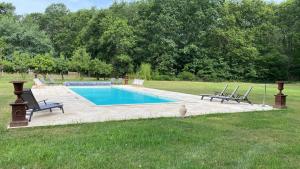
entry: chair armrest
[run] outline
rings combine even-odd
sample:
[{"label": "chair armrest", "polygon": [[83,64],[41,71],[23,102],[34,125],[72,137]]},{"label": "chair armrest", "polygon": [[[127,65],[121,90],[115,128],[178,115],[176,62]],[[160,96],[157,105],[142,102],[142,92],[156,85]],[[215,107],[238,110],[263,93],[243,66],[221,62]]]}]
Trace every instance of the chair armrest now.
[{"label": "chair armrest", "polygon": [[239,95],[239,94],[234,97],[239,98],[243,97],[241,96],[243,95]]},{"label": "chair armrest", "polygon": [[45,100],[38,101],[39,103],[42,102],[46,105],[47,105],[47,102],[45,102],[49,99],[45,99]]}]

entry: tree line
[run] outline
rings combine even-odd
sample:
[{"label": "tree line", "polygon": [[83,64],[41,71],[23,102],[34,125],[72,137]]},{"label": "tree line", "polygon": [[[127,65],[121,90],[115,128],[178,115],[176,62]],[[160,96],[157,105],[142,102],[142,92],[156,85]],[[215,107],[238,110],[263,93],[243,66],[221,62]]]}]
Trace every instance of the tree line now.
[{"label": "tree line", "polygon": [[134,2],[116,2],[107,9],[100,9],[92,8],[72,12],[63,4],[59,3],[48,6],[44,13],[33,13],[25,15],[16,15],[14,6],[9,3],[0,3],[0,63],[2,70],[10,72],[23,72],[31,69],[41,73],[64,73],[68,71],[74,71],[99,77],[120,76],[137,72],[147,72],[147,78],[170,80],[177,78],[185,80],[199,79],[204,80],[235,80],[258,81],[291,80],[300,80],[300,0],[288,0],[280,4],[267,2],[263,0],[158,0],[143,0]]}]

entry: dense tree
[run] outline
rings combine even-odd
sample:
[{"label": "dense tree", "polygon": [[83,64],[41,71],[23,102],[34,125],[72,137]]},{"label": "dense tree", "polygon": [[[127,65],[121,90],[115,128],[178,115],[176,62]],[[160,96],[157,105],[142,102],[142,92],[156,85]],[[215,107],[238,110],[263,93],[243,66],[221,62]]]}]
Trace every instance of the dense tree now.
[{"label": "dense tree", "polygon": [[132,58],[129,56],[125,54],[121,54],[121,55],[116,56],[116,58],[115,58],[113,63],[114,69],[114,73],[116,76],[123,77],[127,74],[132,72],[133,70]]},{"label": "dense tree", "polygon": [[47,53],[45,54],[39,54],[34,57],[32,62],[32,66],[34,69],[36,73],[40,73],[44,75],[44,76],[48,73],[53,71],[54,67],[54,63],[53,56],[51,54]]},{"label": "dense tree", "polygon": [[6,46],[5,47],[1,46],[2,50],[6,56],[10,56],[14,51],[18,51],[31,53],[34,54],[50,52],[52,49],[51,43],[47,37],[44,32],[39,30],[38,26],[32,23],[23,23],[18,21],[14,18],[6,16],[0,18],[0,38],[5,42]]},{"label": "dense tree", "polygon": [[300,78],[300,1],[298,0],[287,0],[286,2],[282,3],[277,11],[278,19],[279,20],[278,25],[281,29],[283,36],[283,43],[282,43],[284,51],[288,58],[287,71],[288,69],[288,77],[292,79],[293,80],[297,79],[298,81]]},{"label": "dense tree", "polygon": [[69,30],[67,26],[67,23],[69,23],[68,18],[69,11],[65,5],[60,3],[56,4],[53,4],[47,7],[40,23],[40,28],[46,32],[50,39],[54,48],[55,54],[55,55],[59,56],[62,52],[69,52],[68,50],[70,42],[69,41],[70,33],[69,35]]},{"label": "dense tree", "polygon": [[75,50],[71,59],[69,63],[70,70],[71,69],[81,73],[87,73],[89,71],[89,67],[91,58],[90,54],[88,54],[85,48],[81,47],[76,50]]},{"label": "dense tree", "polygon": [[108,16],[103,19],[103,20],[101,24],[104,30],[99,40],[101,46],[102,52],[102,53],[106,58],[107,61],[113,61],[114,57],[118,55],[125,54],[130,54],[130,50],[134,47],[135,43],[135,41],[133,33],[133,27],[129,26],[126,20],[114,17]]},{"label": "dense tree", "polygon": [[0,2],[0,18],[2,14],[3,15],[12,15],[14,14],[15,8],[11,3]]},{"label": "dense tree", "polygon": [[30,54],[22,52],[16,51],[12,54],[12,61],[14,68],[15,71],[19,73],[25,73],[29,71],[27,70],[29,70],[31,66],[32,68],[31,58]]},{"label": "dense tree", "polygon": [[110,76],[112,72],[113,68],[111,64],[107,64],[104,62],[96,58],[96,59],[91,60],[89,68],[90,73],[94,76],[99,80],[100,77],[105,77],[103,78]]},{"label": "dense tree", "polygon": [[[129,73],[137,72],[148,79],[150,67],[153,76],[157,79],[172,79],[178,77],[184,80],[202,79],[207,80],[248,80],[271,81],[282,79],[300,80],[300,0],[289,0],[279,4],[261,0],[191,0],[187,1],[177,0],[146,0],[128,3],[124,2],[116,2],[108,9],[86,9],[71,13],[64,4],[51,4],[44,13],[35,13],[20,17],[14,14],[14,7],[7,3],[0,3],[0,53],[2,67],[9,71],[14,71],[14,64],[11,64],[14,51],[25,53],[35,58],[37,54],[53,53],[55,65],[50,71],[63,74],[69,69],[84,74],[90,73],[96,77],[113,75],[114,76],[123,76]],[[151,64],[146,66],[142,62]],[[65,59],[70,59],[69,64]]]},{"label": "dense tree", "polygon": [[60,55],[60,57],[55,59],[54,62],[55,63],[54,66],[55,73],[59,73],[61,76],[63,81],[64,79],[64,74],[67,73],[69,64],[68,60],[66,60],[64,55]]}]

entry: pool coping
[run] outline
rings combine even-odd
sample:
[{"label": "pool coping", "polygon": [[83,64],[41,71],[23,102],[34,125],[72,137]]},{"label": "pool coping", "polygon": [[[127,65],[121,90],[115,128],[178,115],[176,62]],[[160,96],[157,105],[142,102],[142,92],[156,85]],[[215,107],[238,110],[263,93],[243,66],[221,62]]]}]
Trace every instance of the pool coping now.
[{"label": "pool coping", "polygon": [[[34,114],[32,120],[27,127],[58,126],[72,124],[82,124],[99,122],[116,121],[138,120],[143,119],[168,118],[181,117],[179,110],[182,105],[186,106],[188,110],[186,116],[187,117],[211,114],[237,113],[248,112],[253,112],[273,110],[272,106],[268,106],[263,107],[262,105],[256,104],[251,105],[244,103],[227,102],[222,104],[218,100],[211,102],[207,99],[201,101],[201,96],[157,89],[131,86],[120,86],[128,89],[132,89],[137,92],[149,93],[153,93],[158,96],[177,99],[178,102],[165,103],[145,104],[116,105],[106,106],[93,104],[88,100],[74,92],[65,86],[47,86],[42,88],[36,88],[32,89],[33,93],[38,101],[39,100],[48,99],[52,101],[61,101],[64,105],[65,112],[64,114],[58,109],[53,110],[52,112],[46,111],[39,112]],[[21,126],[16,128],[22,128]]]}]

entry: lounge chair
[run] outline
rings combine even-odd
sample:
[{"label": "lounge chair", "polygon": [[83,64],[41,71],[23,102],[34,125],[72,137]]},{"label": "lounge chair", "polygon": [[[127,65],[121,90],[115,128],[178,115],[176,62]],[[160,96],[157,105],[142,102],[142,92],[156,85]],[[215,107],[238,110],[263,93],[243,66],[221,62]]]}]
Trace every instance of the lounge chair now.
[{"label": "lounge chair", "polygon": [[56,84],[50,81],[46,81],[44,77],[43,76],[40,80],[43,84],[50,85]]},{"label": "lounge chair", "polygon": [[123,78],[118,78],[116,82],[116,84],[121,85],[123,84]]},{"label": "lounge chair", "polygon": [[112,85],[116,84],[116,78],[111,78],[111,83]]},{"label": "lounge chair", "polygon": [[134,79],[132,83],[132,85],[141,86],[143,86],[144,82],[144,80],[138,79]]},{"label": "lounge chair", "polygon": [[228,87],[228,84],[226,84],[226,85],[222,91],[220,92],[215,92],[215,94],[200,94],[201,97],[202,95],[201,100],[203,100],[205,96],[206,97],[221,96],[225,96],[226,94],[225,93]]},{"label": "lounge chair", "polygon": [[36,78],[34,80],[33,78],[34,84],[34,86],[32,87],[39,88],[45,87],[45,84],[40,81],[40,79]]},{"label": "lounge chair", "polygon": [[60,83],[55,81],[53,77],[49,77],[49,80],[50,84],[62,84]]},{"label": "lounge chair", "polygon": [[239,88],[239,86],[237,86],[230,95],[226,96],[214,96],[210,97],[210,101],[211,101],[216,98],[219,99],[221,99],[223,103],[224,101],[225,100],[235,97],[236,94]]},{"label": "lounge chair", "polygon": [[242,102],[246,102],[250,104],[252,104],[251,101],[249,101],[248,97],[253,88],[254,87],[250,87],[243,96],[239,95],[235,97],[236,96],[228,98],[223,98],[221,102],[223,103],[226,99],[226,101],[232,100],[235,101],[239,103]]},{"label": "lounge chair", "polygon": [[46,100],[41,101],[37,102],[31,90],[29,89],[24,89],[23,93],[22,93],[21,97],[26,103],[27,101],[27,109],[29,110],[30,114],[29,121],[31,121],[32,116],[34,112],[36,112],[46,110],[50,110],[51,113],[53,108],[58,108],[62,110],[62,113],[64,113],[63,104],[59,103],[46,102]]}]

